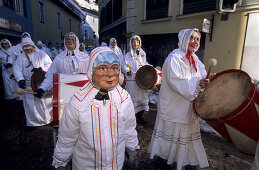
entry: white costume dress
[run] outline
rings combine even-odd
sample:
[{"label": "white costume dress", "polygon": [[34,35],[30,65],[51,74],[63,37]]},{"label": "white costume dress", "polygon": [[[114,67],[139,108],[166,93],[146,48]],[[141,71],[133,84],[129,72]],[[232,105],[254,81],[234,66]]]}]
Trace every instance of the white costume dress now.
[{"label": "white costume dress", "polygon": [[[8,68],[5,68],[4,64],[2,64],[2,76],[4,88],[5,95],[5,99],[8,100],[14,99],[17,97],[16,92],[17,87],[16,85],[16,81],[10,78],[13,72],[13,66]],[[1,60],[7,64],[8,63],[14,65],[14,60],[13,62],[14,56],[13,49],[12,45],[9,40],[5,39],[2,40],[7,41],[10,47],[10,48],[6,50],[1,47],[0,56],[0,60]]]},{"label": "white costume dress", "polygon": [[134,107],[128,92],[122,88],[118,84],[108,92],[109,98],[106,102],[94,99],[99,90],[92,85],[92,67],[95,59],[98,54],[109,48],[105,47],[100,47],[93,50],[90,61],[88,75],[90,82],[88,83],[78,91],[74,95],[66,106],[64,111],[59,129],[59,137],[55,149],[53,158],[53,165],[57,167],[66,165],[72,155],[72,170],[99,169],[108,170],[117,169],[122,169],[124,159],[125,147],[134,150],[139,148],[138,143]]},{"label": "white costume dress", "polygon": [[[47,97],[43,96],[42,99],[40,99],[36,97],[35,98],[33,94],[23,94],[23,102],[26,118],[26,125],[29,126],[40,126],[45,125],[51,122],[52,120],[52,98]],[[19,55],[17,59],[13,69],[15,77],[18,83],[21,80],[25,80],[26,84],[26,87],[30,87],[31,75],[32,77],[33,72],[31,72],[32,69],[41,67],[43,71],[47,71],[51,64],[51,60],[47,54],[46,53],[35,48],[35,52],[28,54],[27,54],[32,64],[30,66],[30,64],[25,54],[25,53]],[[29,38],[23,38],[22,43],[23,45],[28,44],[35,46],[31,39]]]},{"label": "white costume dress", "polygon": [[[132,43],[132,38],[136,36],[134,36],[132,37],[131,37],[129,45],[130,47],[130,52],[129,52],[124,56],[124,60],[122,63],[122,71],[125,73],[126,77],[126,87],[125,85],[126,90],[130,93],[134,106],[135,110],[135,113],[137,113],[144,110],[145,111],[149,111],[149,107],[148,102],[149,101],[148,96],[148,91],[144,89],[139,88],[137,84],[136,85],[135,77],[136,73],[140,67],[144,66],[145,65],[149,65],[147,61],[146,60],[146,54],[141,48],[141,41],[140,44],[139,55],[137,55],[135,51],[132,48],[131,41]],[[133,76],[131,76],[127,75],[127,71],[128,72],[131,70],[133,72]]]},{"label": "white costume dress", "polygon": [[208,165],[207,157],[201,139],[200,128],[198,120],[192,109],[192,102],[201,90],[199,83],[200,79],[207,77],[205,67],[194,53],[192,54],[196,63],[197,73],[193,65],[190,66],[188,59],[186,57],[187,49],[190,37],[193,31],[194,30],[184,30],[179,33],[179,48],[170,53],[166,59],[162,68],[162,74],[163,76],[160,91],[158,105],[158,111],[152,136],[150,150],[151,154],[150,158],[152,159],[156,154],[166,160],[168,164],[172,164],[173,162],[177,162],[177,170],[181,170],[183,166],[190,164],[191,165],[198,165],[202,168],[207,167]]},{"label": "white costume dress", "polygon": [[[56,73],[62,73],[73,74],[86,73],[89,61],[89,55],[85,53],[79,51],[79,41],[75,34],[73,33],[68,33],[64,36],[72,36],[76,37],[76,46],[75,50],[71,51],[66,48],[68,47],[65,47],[65,50],[56,57],[53,61],[47,73],[46,72],[46,77],[40,87],[41,88],[45,91],[45,90],[49,90],[53,88],[53,74]],[[71,54],[74,53],[74,55]]]}]

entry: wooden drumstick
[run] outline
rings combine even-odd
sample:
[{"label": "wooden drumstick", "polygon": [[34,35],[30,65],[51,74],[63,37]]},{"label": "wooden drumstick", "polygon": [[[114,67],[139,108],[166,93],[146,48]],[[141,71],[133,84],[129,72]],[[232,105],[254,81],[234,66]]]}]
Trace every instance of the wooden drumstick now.
[{"label": "wooden drumstick", "polygon": [[16,91],[16,93],[20,95],[25,94],[38,94],[36,92],[32,92],[26,91],[20,88],[19,87]]},{"label": "wooden drumstick", "polygon": [[209,64],[209,68],[207,74],[206,79],[208,79],[212,68],[213,66],[217,65],[217,60],[215,59],[209,59],[208,64]]}]

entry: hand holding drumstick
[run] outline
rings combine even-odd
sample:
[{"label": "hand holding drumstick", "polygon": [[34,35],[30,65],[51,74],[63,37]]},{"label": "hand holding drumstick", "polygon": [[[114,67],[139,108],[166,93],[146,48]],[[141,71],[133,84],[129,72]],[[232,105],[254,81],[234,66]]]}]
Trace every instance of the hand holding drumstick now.
[{"label": "hand holding drumstick", "polygon": [[206,88],[207,86],[210,82],[210,80],[212,80],[216,75],[216,73],[212,74],[210,74],[212,67],[216,65],[217,64],[217,60],[215,59],[210,59],[209,62],[209,70],[208,70],[206,78],[200,80],[200,84],[201,88]]},{"label": "hand holding drumstick", "polygon": [[27,94],[38,94],[35,92],[25,91],[24,89],[18,88],[16,91],[16,92],[18,95]]}]

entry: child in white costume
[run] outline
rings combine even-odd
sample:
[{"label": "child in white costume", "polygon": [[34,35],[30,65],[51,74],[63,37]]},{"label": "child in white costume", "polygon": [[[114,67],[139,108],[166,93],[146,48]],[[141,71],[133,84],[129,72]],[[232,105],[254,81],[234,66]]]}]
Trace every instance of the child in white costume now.
[{"label": "child in white costume", "polygon": [[72,97],[64,110],[59,130],[59,137],[55,149],[53,158],[53,165],[57,168],[65,167],[72,156],[72,169],[122,169],[124,159],[125,147],[128,154],[133,158],[134,156],[134,151],[139,148],[138,143],[136,127],[136,122],[134,108],[129,93],[118,85],[120,69],[120,59],[112,50],[107,47],[98,47],[91,52],[90,62],[87,71],[89,82],[72,96]]},{"label": "child in white costume", "polygon": [[178,49],[173,50],[166,59],[162,68],[162,73],[163,77],[159,96],[158,107],[158,112],[151,142],[150,150],[151,154],[150,158],[153,159],[155,155],[167,160],[167,164],[172,164],[177,161],[177,170],[181,170],[184,165],[186,170],[191,166],[195,169],[199,167],[203,168],[208,166],[207,158],[201,138],[199,123],[197,117],[193,112],[191,103],[205,87],[209,84],[210,80],[205,78],[206,76],[206,72],[205,67],[195,54],[199,47],[200,39],[200,34],[197,29],[186,29],[179,32],[178,37],[179,38]]}]

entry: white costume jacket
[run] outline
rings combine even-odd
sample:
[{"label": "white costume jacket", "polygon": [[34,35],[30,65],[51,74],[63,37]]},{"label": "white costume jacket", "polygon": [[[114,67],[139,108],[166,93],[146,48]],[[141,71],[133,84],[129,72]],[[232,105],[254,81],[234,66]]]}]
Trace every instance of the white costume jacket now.
[{"label": "white costume jacket", "polygon": [[161,71],[163,76],[159,96],[159,105],[162,119],[168,120],[168,121],[181,123],[185,124],[189,123],[192,119],[192,108],[191,101],[195,99],[198,95],[201,90],[199,84],[200,79],[205,78],[206,74],[205,66],[203,64],[194,53],[192,54],[196,63],[197,73],[193,67],[190,68],[189,62],[185,55],[185,53],[178,49],[171,52],[165,61]]},{"label": "white costume jacket", "polygon": [[[23,94],[23,103],[26,116],[26,125],[29,126],[41,126],[50,123],[52,120],[52,98],[48,98],[43,96],[42,99],[37,98],[32,94]],[[26,87],[30,87],[31,75],[32,77],[33,72],[30,71],[34,68],[42,67],[41,68],[45,71],[47,71],[51,64],[51,60],[48,55],[44,52],[35,48],[35,52],[34,53],[28,54],[28,56],[32,64],[31,66],[25,54],[26,53],[21,54],[17,59],[13,69],[15,77],[18,83],[21,79],[26,81]]]},{"label": "white costume jacket", "polygon": [[[98,169],[102,169],[106,170],[117,169],[122,169],[124,159],[125,147],[134,150],[139,148],[136,127],[136,122],[134,108],[129,93],[118,85],[114,88],[108,91],[109,99],[104,103],[103,99],[101,101],[94,99],[99,90],[92,85],[91,78],[92,71],[88,71],[88,75],[90,82],[87,84],[74,94],[65,108],[59,128],[59,137],[55,149],[53,159],[53,165],[57,167],[66,165],[72,155],[73,170]],[[89,67],[93,65],[94,59],[92,59]]]}]

